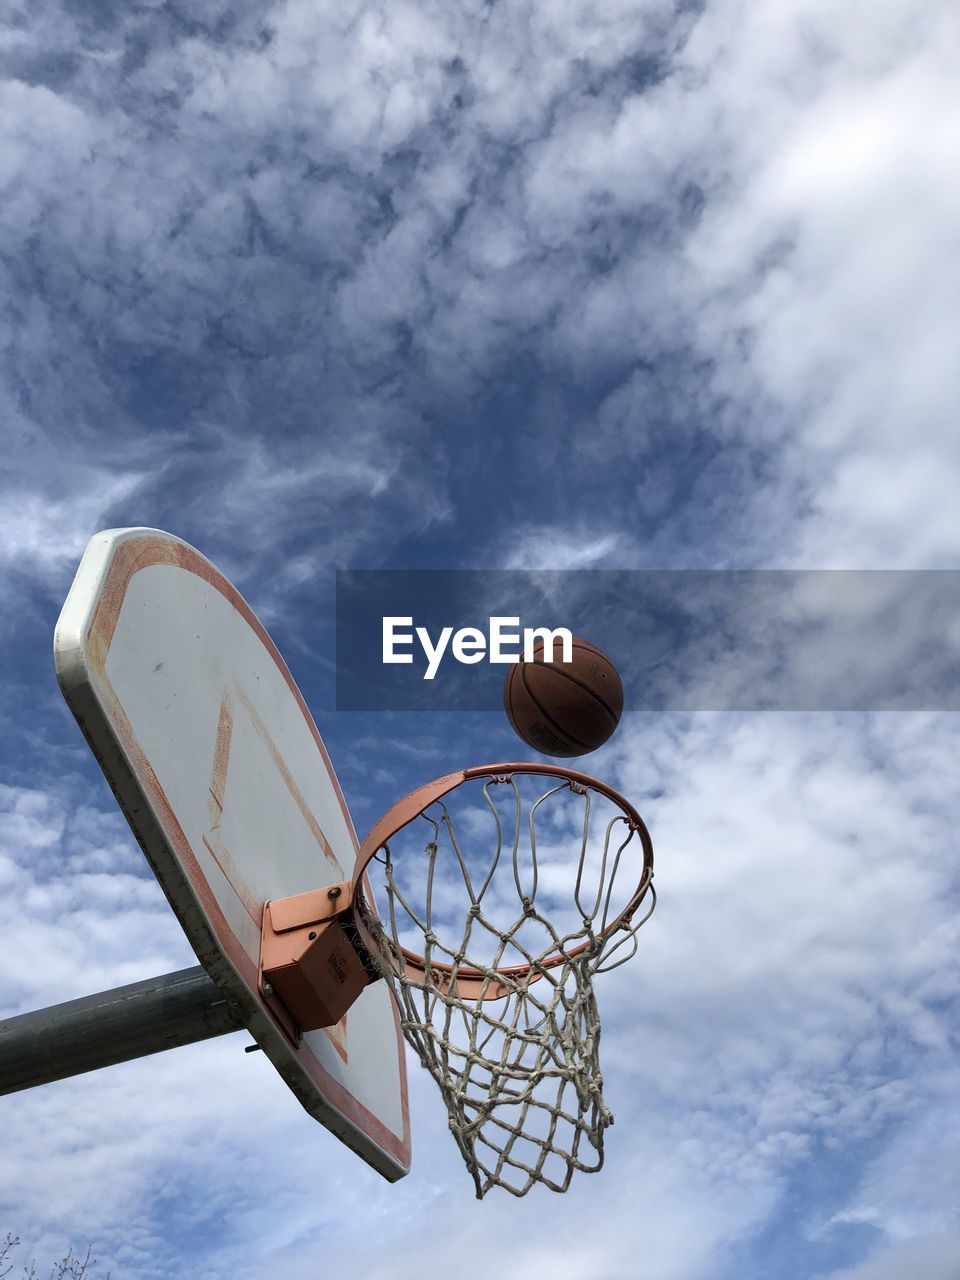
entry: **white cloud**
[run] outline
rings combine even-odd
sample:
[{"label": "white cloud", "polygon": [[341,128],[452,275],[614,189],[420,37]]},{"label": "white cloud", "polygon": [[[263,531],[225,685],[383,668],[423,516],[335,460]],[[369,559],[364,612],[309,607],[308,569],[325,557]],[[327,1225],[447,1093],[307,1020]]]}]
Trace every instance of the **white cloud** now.
[{"label": "white cloud", "polygon": [[[668,387],[674,410],[660,435],[642,397],[632,429],[617,437],[624,463],[675,443],[685,450],[691,427],[752,451],[778,450],[759,485],[747,467],[735,476],[743,509],[660,476],[639,498],[634,528],[646,542],[672,523],[674,543],[703,541],[681,526],[685,503],[731,527],[727,555],[837,564],[941,564],[956,552],[948,504],[956,469],[948,406],[956,402],[952,333],[952,232],[960,194],[948,156],[957,121],[951,78],[958,32],[948,4],[856,6],[842,20],[820,0],[793,0],[769,12],[722,0],[679,19],[667,5],[575,6],[535,15],[523,5],[479,15],[410,4],[356,19],[305,2],[278,6],[265,27],[253,10],[232,12],[231,40],[158,35],[129,77],[137,95],[122,111],[106,96],[133,17],[96,32],[54,31],[44,11],[10,42],[27,59],[48,45],[85,50],[73,96],[16,81],[7,84],[7,221],[24,246],[35,226],[56,266],[26,328],[8,318],[8,330],[38,361],[30,372],[57,417],[68,407],[40,352],[62,346],[88,422],[111,410],[109,384],[82,334],[195,360],[214,332],[257,367],[297,417],[314,403],[318,369],[374,370],[401,359],[405,383],[384,400],[379,378],[359,380],[387,411],[372,447],[398,451],[407,477],[417,471],[419,431],[409,413],[415,367],[435,392],[468,398],[516,351],[585,380],[614,368],[621,386],[672,352],[686,355]],[[190,388],[242,432],[267,433],[248,378],[226,370],[224,384]],[[410,484],[397,498],[406,525],[423,510],[423,488]],[[49,303],[65,292],[79,303],[76,331]],[[176,120],[175,145],[155,120]],[[343,397],[345,422],[360,390]]]},{"label": "white cloud", "polygon": [[[152,1214],[157,1179],[215,1182],[232,1243],[208,1255],[211,1274],[308,1273],[325,1223],[338,1222],[332,1260],[375,1276],[401,1264],[410,1274],[427,1255],[416,1226],[430,1203],[437,1209],[429,1243],[433,1256],[457,1249],[464,1280],[516,1265],[546,1268],[545,1231],[572,1267],[582,1221],[602,1212],[608,1227],[597,1244],[599,1275],[634,1276],[639,1249],[657,1280],[700,1280],[734,1244],[769,1220],[790,1180],[837,1151],[880,1150],[855,1197],[824,1194],[805,1205],[812,1230],[825,1240],[845,1222],[877,1220],[892,1237],[949,1228],[941,1189],[950,1185],[957,1072],[949,1049],[958,942],[950,845],[952,753],[950,724],[929,717],[819,720],[786,716],[627,726],[591,766],[637,801],[654,830],[661,901],[632,963],[598,980],[607,1100],[616,1114],[603,1174],[579,1179],[564,1201],[543,1192],[517,1204],[505,1197],[474,1203],[431,1081],[412,1066],[415,1164],[411,1178],[391,1189],[366,1172],[302,1115],[264,1063],[241,1059],[236,1038],[25,1095],[15,1114],[12,1149],[30,1149],[26,1133],[40,1133],[29,1158],[47,1172],[44,1188],[15,1155],[16,1216],[46,1237],[54,1229],[108,1241],[111,1257],[140,1277],[178,1273],[157,1262],[162,1216],[181,1221],[176,1201]],[[18,966],[19,1007],[173,967],[175,925],[158,893],[155,911],[142,878],[143,909],[117,914],[125,853],[109,878],[96,869],[96,843],[84,834],[80,847],[43,892],[21,876],[15,898],[40,950],[29,966]],[[29,845],[49,860],[76,821],[62,803],[10,789],[7,860]],[[50,1168],[65,1180],[54,1219],[48,1216]],[[126,1221],[142,1252],[121,1241],[118,1223]],[[256,1167],[257,1205],[253,1211],[246,1173]],[[182,1157],[202,1135],[203,1156]],[[935,1158],[936,1178],[915,1173]],[[29,935],[20,933],[13,948],[21,957]],[[94,830],[91,813],[78,822],[86,834]]]},{"label": "white cloud", "polygon": [[[757,54],[754,24],[728,60],[709,67],[714,90],[731,109],[724,136],[741,129],[745,145],[729,148],[740,166],[731,196],[712,202],[689,249],[690,260],[705,283],[734,306],[711,306],[702,319],[709,346],[723,346],[720,329],[743,325],[754,337],[746,369],[793,417],[794,440],[782,463],[807,476],[814,510],[798,532],[797,559],[820,566],[944,564],[957,554],[955,532],[943,515],[948,489],[958,467],[948,406],[957,400],[956,364],[948,353],[957,279],[951,242],[960,199],[960,184],[945,157],[959,120],[950,67],[959,36],[954,12],[942,7],[883,6],[842,27],[814,5],[781,6],[775,20],[803,24],[808,49],[822,50],[816,61],[799,41],[791,46],[794,76],[771,84]],[[767,253],[771,262],[758,276],[757,265]],[[763,120],[759,136],[746,120]]]},{"label": "white cloud", "polygon": [[587,528],[573,529],[566,525],[515,531],[511,537],[504,565],[506,569],[543,570],[572,570],[599,567],[623,554],[621,549],[628,540],[615,533],[596,533]]},{"label": "white cloud", "polygon": [[78,560],[91,535],[101,527],[107,513],[118,504],[130,501],[144,481],[144,475],[135,473],[118,475],[92,468],[77,467],[72,473],[70,490],[54,495],[22,487],[7,489],[5,505],[0,510],[0,560],[24,572],[56,574],[72,561]]},{"label": "white cloud", "polygon": [[957,1259],[960,1254],[960,1234],[955,1233],[902,1243],[878,1250],[869,1259],[850,1268],[835,1271],[814,1280],[901,1280],[906,1275],[920,1275],[925,1280],[954,1280],[957,1273]]},{"label": "white cloud", "polygon": [[[386,555],[425,531],[462,532],[478,558],[534,569],[656,563],[952,564],[957,554],[955,294],[957,17],[949,3],[789,1],[765,8],[718,0],[679,21],[660,3],[463,8],[407,4],[365,14],[301,0],[275,7],[194,5],[188,35],[155,6],[79,23],[55,3],[35,4],[2,39],[14,74],[2,87],[4,421],[12,441],[0,528],[0,558],[41,578],[60,576],[101,520],[170,524],[280,611],[323,563]],[[662,898],[636,960],[602,985],[608,1098],[617,1114],[605,1172],[558,1198],[474,1204],[428,1080],[413,1081],[417,1165],[408,1182],[389,1189],[310,1123],[238,1037],[5,1100],[5,1208],[40,1247],[96,1236],[115,1272],[134,1276],[315,1274],[317,1253],[370,1275],[427,1269],[446,1250],[467,1280],[500,1269],[584,1270],[583,1222],[604,1224],[596,1247],[605,1275],[700,1280],[759,1230],[787,1229],[777,1215],[785,1190],[841,1153],[862,1171],[855,1190],[807,1192],[800,1212],[812,1234],[875,1228],[897,1237],[842,1280],[881,1280],[910,1271],[945,1280],[958,1255],[951,1204],[957,953],[953,727],[931,719],[783,719],[629,723],[589,767],[614,776],[651,816]],[[125,832],[69,793],[11,790],[0,866],[7,1008],[21,1009],[191,962],[179,932]],[[517,478],[551,480],[551,506],[521,507]],[[479,416],[494,390],[506,406],[496,422]],[[371,789],[383,762],[373,753],[363,784]],[[923,1152],[934,1151],[939,1181],[925,1176]],[[163,1258],[186,1237],[196,1256]]]},{"label": "white cloud", "polygon": [[957,1231],[960,1217],[955,1205],[942,1199],[941,1189],[958,1185],[960,1174],[958,1163],[958,1135],[960,1119],[953,1094],[955,1070],[950,1062],[950,1040],[931,1046],[943,1055],[944,1069],[930,1080],[929,1104],[922,1109],[908,1105],[895,1125],[892,1136],[862,1172],[860,1183],[847,1205],[831,1216],[820,1228],[824,1233],[848,1223],[866,1222],[875,1227],[888,1247],[908,1241],[920,1246]]},{"label": "white cloud", "polygon": [[155,880],[149,875],[118,814],[88,808],[38,790],[0,786],[0,872],[7,889],[0,903],[0,921],[9,946],[0,963],[0,1002],[10,1012],[22,1012],[45,1003],[55,1003],[194,963]]}]

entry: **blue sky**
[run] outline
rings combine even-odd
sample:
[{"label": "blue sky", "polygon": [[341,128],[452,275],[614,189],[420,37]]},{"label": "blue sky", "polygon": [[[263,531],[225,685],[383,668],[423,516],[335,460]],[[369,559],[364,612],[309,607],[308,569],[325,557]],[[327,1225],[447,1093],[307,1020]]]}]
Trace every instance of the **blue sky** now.
[{"label": "blue sky", "polygon": [[[0,754],[0,1010],[17,1012],[191,964],[192,956],[61,700],[49,658],[53,625],[88,536],[109,526],[152,525],[181,535],[222,567],[268,624],[317,714],[361,831],[411,785],[465,763],[514,755],[516,742],[500,715],[330,713],[333,571],[338,568],[960,568],[956,334],[960,19],[949,0],[669,4],[655,0],[373,5],[205,0],[120,6],[35,0],[8,7],[0,35],[0,625],[8,656],[0,682],[5,728]],[[474,1200],[429,1079],[411,1070],[415,1170],[392,1188],[337,1147],[235,1036],[1,1101],[0,1219],[42,1258],[89,1239],[115,1278],[309,1276],[321,1265],[371,1277],[418,1275],[439,1259],[465,1280],[496,1274],[709,1280],[777,1275],[805,1280],[955,1280],[960,1256],[956,720],[940,714],[658,716],[627,712],[616,738],[584,764],[638,800],[654,836],[661,903],[635,959],[600,989],[607,1099],[617,1116],[603,1171],[556,1195]]]}]

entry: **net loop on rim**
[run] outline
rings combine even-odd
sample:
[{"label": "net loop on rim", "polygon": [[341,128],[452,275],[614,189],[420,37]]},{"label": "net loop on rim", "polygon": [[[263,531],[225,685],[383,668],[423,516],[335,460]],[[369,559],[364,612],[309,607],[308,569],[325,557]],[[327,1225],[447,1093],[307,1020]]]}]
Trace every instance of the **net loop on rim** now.
[{"label": "net loop on rim", "polygon": [[562,1193],[576,1171],[596,1172],[603,1164],[603,1135],[614,1119],[604,1100],[599,1054],[601,1020],[593,990],[594,977],[625,964],[638,951],[637,933],[655,908],[652,841],[634,806],[605,784],[560,766],[523,764],[489,765],[446,776],[417,790],[385,814],[363,844],[354,874],[354,897],[362,908],[362,874],[374,857],[381,862],[388,909],[382,925],[360,911],[368,932],[364,939],[394,989],[405,1039],[440,1087],[453,1134],[481,1199],[494,1185],[522,1197],[537,1183]]}]

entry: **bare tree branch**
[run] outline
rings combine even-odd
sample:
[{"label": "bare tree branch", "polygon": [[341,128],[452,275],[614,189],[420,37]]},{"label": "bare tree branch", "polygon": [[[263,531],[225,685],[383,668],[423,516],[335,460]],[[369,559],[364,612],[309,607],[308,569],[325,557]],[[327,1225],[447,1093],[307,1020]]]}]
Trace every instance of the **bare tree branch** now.
[{"label": "bare tree branch", "polygon": [[11,1251],[20,1244],[20,1239],[8,1232],[0,1248],[0,1265],[3,1269],[0,1272],[0,1280],[9,1275],[13,1268],[13,1263],[8,1260]]},{"label": "bare tree branch", "polygon": [[[85,1255],[75,1254],[72,1245],[63,1257],[53,1265],[50,1274],[50,1280],[96,1280],[91,1271],[97,1260],[92,1255],[92,1246],[88,1246]],[[12,1257],[13,1252],[21,1243],[21,1239],[8,1232],[0,1244],[0,1280],[4,1280],[12,1274],[14,1264]],[[24,1265],[21,1280],[39,1280],[35,1259]],[[111,1280],[108,1272],[104,1280]]]}]

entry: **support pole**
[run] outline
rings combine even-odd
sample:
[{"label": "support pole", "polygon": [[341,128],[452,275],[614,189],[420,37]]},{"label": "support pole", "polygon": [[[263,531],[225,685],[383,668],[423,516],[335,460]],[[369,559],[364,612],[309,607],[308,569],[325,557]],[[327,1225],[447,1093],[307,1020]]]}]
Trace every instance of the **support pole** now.
[{"label": "support pole", "polygon": [[198,966],[0,1021],[0,1096],[242,1029],[243,1025],[205,970]]}]

